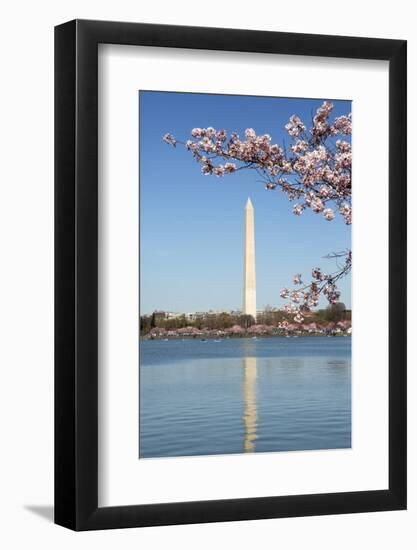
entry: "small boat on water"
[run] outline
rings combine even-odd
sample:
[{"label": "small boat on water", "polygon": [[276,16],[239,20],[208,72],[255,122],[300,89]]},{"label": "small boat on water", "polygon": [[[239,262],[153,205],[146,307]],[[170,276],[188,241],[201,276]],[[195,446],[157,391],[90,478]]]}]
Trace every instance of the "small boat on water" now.
[{"label": "small boat on water", "polygon": [[220,342],[223,340],[219,339],[215,339],[217,340],[214,340],[214,342]]}]

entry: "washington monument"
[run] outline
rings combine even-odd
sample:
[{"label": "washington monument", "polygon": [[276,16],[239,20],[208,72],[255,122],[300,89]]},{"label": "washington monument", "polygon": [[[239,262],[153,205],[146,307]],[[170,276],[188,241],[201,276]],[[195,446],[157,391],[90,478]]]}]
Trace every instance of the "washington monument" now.
[{"label": "washington monument", "polygon": [[255,249],[254,226],[254,209],[249,197],[245,209],[245,241],[244,264],[244,284],[243,307],[243,313],[251,316],[256,320],[256,287],[255,264]]}]

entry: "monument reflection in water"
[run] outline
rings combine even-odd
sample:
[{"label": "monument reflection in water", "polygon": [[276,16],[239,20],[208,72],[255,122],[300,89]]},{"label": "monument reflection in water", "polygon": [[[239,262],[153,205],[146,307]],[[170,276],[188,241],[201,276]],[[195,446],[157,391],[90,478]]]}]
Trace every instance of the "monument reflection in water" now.
[{"label": "monument reflection in water", "polygon": [[246,357],[242,359],[243,367],[243,379],[242,390],[244,406],[243,423],[244,421],[244,442],[243,446],[245,452],[255,452],[255,445],[257,426],[257,411],[256,392],[257,370],[257,361],[256,357]]}]

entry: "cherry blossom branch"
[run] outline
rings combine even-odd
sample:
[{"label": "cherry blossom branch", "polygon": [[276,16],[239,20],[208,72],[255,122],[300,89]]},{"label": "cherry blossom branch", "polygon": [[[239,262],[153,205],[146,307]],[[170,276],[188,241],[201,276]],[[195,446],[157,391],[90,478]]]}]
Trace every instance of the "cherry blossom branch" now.
[{"label": "cherry blossom branch", "polygon": [[351,198],[351,167],[352,157],[350,141],[335,138],[351,135],[351,115],[337,117],[330,121],[333,104],[326,101],[317,110],[309,130],[297,115],[292,115],[285,128],[293,143],[289,147],[272,144],[270,134],[257,135],[252,128],[246,129],[244,140],[234,131],[229,137],[225,130],[217,130],[211,127],[205,128],[194,128],[191,132],[191,138],[183,143],[167,132],[162,140],[175,147],[179,144],[184,146],[201,166],[201,170],[204,175],[213,175],[220,177],[246,169],[255,169],[268,190],[281,189],[291,202],[297,201],[293,207],[293,214],[300,215],[307,209],[320,213],[329,221],[334,219],[336,209],[343,218],[346,224],[350,224],[352,215]]},{"label": "cherry blossom branch", "polygon": [[290,300],[290,303],[285,306],[287,313],[294,314],[294,321],[301,323],[304,321],[303,313],[310,312],[312,308],[318,306],[320,295],[324,295],[330,305],[335,304],[340,297],[340,292],[336,283],[350,273],[352,265],[352,255],[350,249],[348,251],[330,254],[324,257],[338,260],[343,257],[343,264],[338,265],[338,270],[330,274],[326,274],[319,268],[313,268],[311,275],[312,280],[306,284],[303,282],[301,274],[296,274],[293,279],[293,283],[298,287],[291,290],[287,288],[282,289],[280,293],[281,298]]}]

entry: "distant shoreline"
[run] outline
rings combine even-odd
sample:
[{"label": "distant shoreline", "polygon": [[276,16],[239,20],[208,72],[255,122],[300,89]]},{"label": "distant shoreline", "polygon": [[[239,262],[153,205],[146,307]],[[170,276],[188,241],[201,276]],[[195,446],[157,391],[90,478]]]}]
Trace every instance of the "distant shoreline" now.
[{"label": "distant shoreline", "polygon": [[249,333],[245,333],[241,335],[213,335],[209,334],[205,335],[166,335],[150,336],[149,334],[144,336],[140,335],[140,340],[145,341],[152,341],[156,340],[163,341],[173,341],[192,340],[199,341],[216,340],[221,341],[229,339],[257,339],[280,338],[316,337],[351,337],[351,333],[349,334],[345,332],[323,333],[301,333],[287,334],[260,334],[254,335]]},{"label": "distant shoreline", "polygon": [[283,311],[271,311],[259,312],[256,319],[249,315],[234,315],[227,313],[212,313],[202,314],[193,320],[187,319],[185,315],[169,318],[165,312],[157,312],[149,316],[140,316],[139,335],[143,340],[152,339],[160,340],[187,339],[209,340],[214,339],[266,337],[313,336],[350,335],[352,331],[351,322],[351,312],[345,308],[344,304],[338,304],[337,308],[322,310],[313,313],[307,312],[301,322],[296,317],[293,319]]}]

